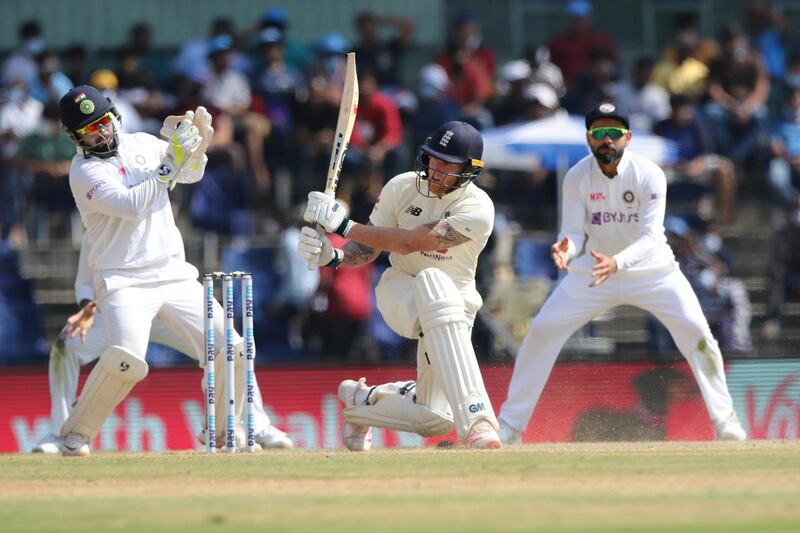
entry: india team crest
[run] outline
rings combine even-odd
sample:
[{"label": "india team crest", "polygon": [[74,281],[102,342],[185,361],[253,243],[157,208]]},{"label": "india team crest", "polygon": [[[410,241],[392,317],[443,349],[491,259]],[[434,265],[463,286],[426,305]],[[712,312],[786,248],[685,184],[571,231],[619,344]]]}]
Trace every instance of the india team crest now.
[{"label": "india team crest", "polygon": [[94,102],[88,99],[83,99],[79,104],[79,108],[82,113],[86,115],[92,114],[95,110],[95,106]]}]

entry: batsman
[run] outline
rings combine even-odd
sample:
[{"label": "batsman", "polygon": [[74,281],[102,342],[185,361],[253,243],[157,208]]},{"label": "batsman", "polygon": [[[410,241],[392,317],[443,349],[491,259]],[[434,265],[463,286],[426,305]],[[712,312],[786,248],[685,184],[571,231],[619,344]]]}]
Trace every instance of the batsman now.
[{"label": "batsman", "polygon": [[[471,340],[472,325],[482,302],[475,283],[477,261],[493,229],[494,206],[487,194],[474,183],[484,165],[482,161],[483,141],[479,132],[465,122],[446,122],[428,137],[417,157],[416,171],[399,174],[384,186],[366,225],[349,220],[344,206],[323,192],[310,192],[304,219],[322,229],[303,227],[299,245],[300,254],[310,263],[329,268],[353,268],[374,261],[383,250],[389,252],[390,267],[384,272],[376,289],[377,306],[387,324],[400,336],[417,340],[417,380],[368,386],[363,379],[342,381],[337,392],[344,407],[343,441],[351,451],[368,451],[372,445],[372,427],[381,427],[431,436],[446,434],[454,428],[463,446],[475,448],[499,448],[498,423],[483,382]],[[333,248],[326,234],[335,233],[349,239],[342,249]]]}]

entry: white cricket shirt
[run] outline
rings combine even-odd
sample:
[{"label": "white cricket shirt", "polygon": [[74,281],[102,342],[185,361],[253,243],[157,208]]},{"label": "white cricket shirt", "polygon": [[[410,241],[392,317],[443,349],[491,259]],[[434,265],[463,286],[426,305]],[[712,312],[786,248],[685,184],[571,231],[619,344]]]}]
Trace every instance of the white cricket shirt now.
[{"label": "white cricket shirt", "polygon": [[[69,180],[72,193],[88,235],[88,264],[93,273],[95,286],[103,282],[109,292],[117,289],[142,283],[195,279],[199,276],[196,268],[184,261],[184,249],[181,235],[175,224],[166,186],[154,177],[166,153],[167,143],[148,133],[121,134],[118,155],[105,159],[94,157],[87,158],[80,152],[72,160]],[[206,165],[202,165],[196,172],[202,173]]]},{"label": "white cricket shirt", "polygon": [[626,149],[619,163],[617,176],[610,178],[603,174],[594,156],[588,155],[571,168],[565,176],[562,203],[562,225],[559,241],[566,237],[570,239],[569,252],[570,259],[581,252],[586,238],[586,247],[582,254],[570,263],[571,268],[581,272],[589,271],[596,262],[588,253],[592,250],[615,258],[619,271],[645,271],[678,268],[673,252],[667,243],[663,225],[666,205],[666,178],[661,168],[648,159]]},{"label": "white cricket shirt", "polygon": [[[370,216],[370,222],[377,227],[412,229],[444,218],[454,230],[471,240],[457,246],[433,251],[421,251],[403,255],[395,252],[390,253],[389,258],[392,267],[407,274],[414,275],[427,268],[438,268],[450,277],[464,298],[468,308],[476,311],[482,306],[482,300],[475,287],[475,279],[478,257],[485,246],[493,229],[494,217],[494,204],[482,189],[471,183],[440,198],[429,198],[419,193],[416,188],[416,172],[406,172],[391,179],[383,188]],[[427,181],[421,185],[427,188]]]}]

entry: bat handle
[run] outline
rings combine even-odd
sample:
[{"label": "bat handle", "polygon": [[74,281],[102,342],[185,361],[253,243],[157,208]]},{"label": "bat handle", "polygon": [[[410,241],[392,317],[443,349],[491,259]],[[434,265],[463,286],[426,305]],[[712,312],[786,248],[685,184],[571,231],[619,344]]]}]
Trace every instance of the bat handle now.
[{"label": "bat handle", "polygon": [[[310,271],[314,270],[318,268],[318,265],[311,260],[310,259],[307,263],[307,269]],[[324,228],[319,224],[311,225],[313,224],[308,224],[308,227],[314,227],[318,234],[320,233],[324,233]]]}]

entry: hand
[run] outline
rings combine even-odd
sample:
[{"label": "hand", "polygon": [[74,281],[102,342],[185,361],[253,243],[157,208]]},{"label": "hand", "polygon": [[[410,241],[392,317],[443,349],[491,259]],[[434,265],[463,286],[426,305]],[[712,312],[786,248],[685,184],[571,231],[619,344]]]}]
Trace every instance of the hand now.
[{"label": "hand", "polygon": [[313,191],[308,194],[308,203],[305,211],[303,217],[306,222],[320,224],[328,233],[337,233],[345,237],[352,223],[347,216],[347,209],[332,197],[321,192]]},{"label": "hand", "polygon": [[607,256],[591,250],[590,255],[596,260],[596,264],[592,268],[592,275],[595,279],[590,283],[589,287],[594,287],[600,285],[614,273],[617,272],[618,267],[615,258]]},{"label": "hand", "polygon": [[181,117],[172,115],[166,118],[160,133],[167,137],[168,145],[165,156],[157,172],[157,179],[173,188],[176,181],[177,175],[200,145],[201,139],[198,129],[192,122],[194,118],[194,112],[190,111]]},{"label": "hand", "polygon": [[298,245],[299,256],[311,266],[328,266],[335,260],[341,257],[342,253],[341,250],[334,249],[329,239],[326,235],[320,235],[315,228],[307,227],[302,227]]},{"label": "hand", "polygon": [[558,269],[562,269],[569,272],[568,260],[569,261],[568,255],[569,243],[569,239],[565,236],[560,242],[554,243],[551,247],[551,258]]},{"label": "hand", "polygon": [[96,308],[96,301],[91,301],[75,313],[68,318],[66,324],[62,329],[60,333],[62,337],[74,338],[76,334],[80,334],[80,338],[82,343],[84,342],[87,334],[93,325]]}]

